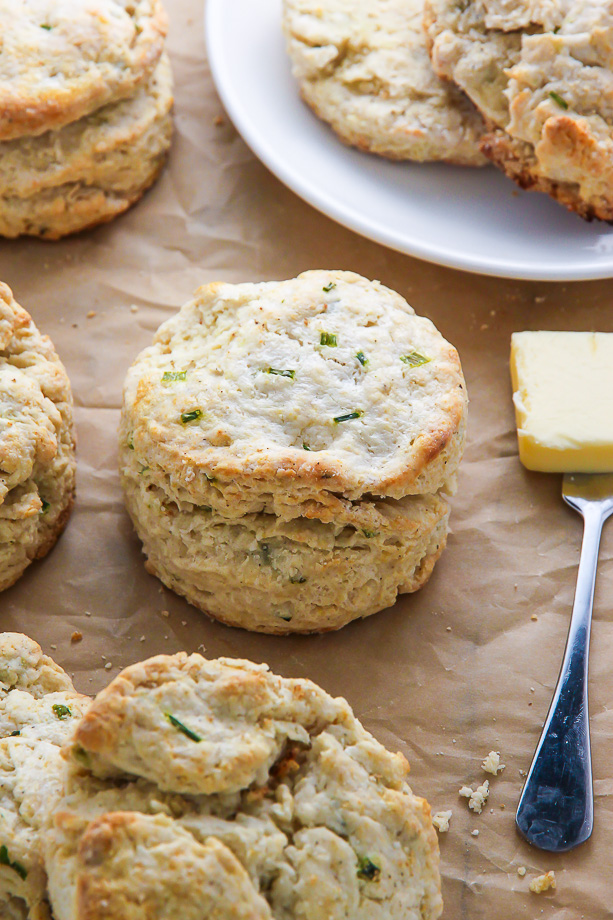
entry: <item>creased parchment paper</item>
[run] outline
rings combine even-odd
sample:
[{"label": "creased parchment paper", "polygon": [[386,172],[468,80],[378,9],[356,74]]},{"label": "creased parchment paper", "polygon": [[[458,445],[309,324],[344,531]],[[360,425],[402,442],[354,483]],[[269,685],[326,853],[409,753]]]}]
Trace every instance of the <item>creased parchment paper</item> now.
[{"label": "creased parchment paper", "polygon": [[[579,555],[581,522],[560,500],[560,477],[527,474],[518,463],[508,370],[509,339],[514,330],[542,328],[613,331],[613,282],[559,286],[487,279],[443,269],[396,254],[346,231],[296,198],[258,163],[231,126],[214,91],[204,55],[201,0],[168,0],[171,27],[169,48],[176,75],[176,136],[169,165],[156,187],[133,211],[105,228],[55,244],[30,241],[0,242],[0,277],[53,340],[73,382],[78,434],[78,497],[72,520],[56,549],[0,598],[1,628],[29,633],[73,675],[80,691],[95,693],[124,666],[155,653],[205,649],[209,656],[230,655],[265,661],[284,676],[309,676],[333,694],[345,695],[367,728],[389,747],[405,752],[412,765],[412,787],[430,801],[433,811],[452,809],[451,830],[440,838],[446,920],[601,920],[613,912],[613,524],[605,531],[599,569],[591,663],[591,716],[595,787],[595,829],[592,839],[576,851],[555,858],[524,845],[514,830],[514,808],[550,701],[564,647]],[[308,268],[353,269],[397,289],[460,349],[471,399],[469,441],[452,514],[453,535],[428,587],[389,610],[323,637],[277,638],[253,635],[212,623],[145,573],[140,549],[122,504],[116,469],[116,430],[122,383],[128,366],[159,325],[203,282],[287,279]],[[469,812],[458,788],[483,782],[480,760],[491,750],[500,750],[507,769],[491,782],[491,796],[481,816]],[[539,896],[529,893],[530,878],[551,868],[556,872],[558,890]],[[81,630],[84,640],[71,645],[73,630]]]}]

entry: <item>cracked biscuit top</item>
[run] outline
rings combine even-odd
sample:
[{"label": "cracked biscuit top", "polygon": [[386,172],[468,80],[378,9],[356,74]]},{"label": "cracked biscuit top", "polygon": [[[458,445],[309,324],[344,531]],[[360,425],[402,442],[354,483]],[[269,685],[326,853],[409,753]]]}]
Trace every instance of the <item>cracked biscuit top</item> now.
[{"label": "cracked biscuit top", "polygon": [[417,316],[403,298],[382,285],[349,272],[309,271],[290,281],[240,285],[216,284],[200,288],[193,299],[159,329],[152,346],[141,353],[130,370],[125,384],[121,444],[124,464],[134,457],[170,498],[219,509],[228,517],[274,507],[278,495],[289,505],[339,495],[355,500],[367,495],[399,498],[409,494],[432,493],[452,485],[464,442],[466,395],[458,354],[427,319]]}]

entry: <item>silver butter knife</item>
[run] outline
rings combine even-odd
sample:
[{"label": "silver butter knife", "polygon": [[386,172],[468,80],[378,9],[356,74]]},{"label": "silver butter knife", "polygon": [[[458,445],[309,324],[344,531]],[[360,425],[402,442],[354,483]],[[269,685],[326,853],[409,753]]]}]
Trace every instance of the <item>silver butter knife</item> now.
[{"label": "silver butter knife", "polygon": [[528,842],[544,850],[558,853],[570,850],[588,839],[593,830],[593,798],[587,687],[590,632],[599,548],[602,529],[607,518],[613,514],[613,474],[565,474],[563,481],[562,496],[567,503],[581,514],[584,520],[584,531],[575,598],[563,664],[549,711],[520,799],[516,816],[517,828]]}]

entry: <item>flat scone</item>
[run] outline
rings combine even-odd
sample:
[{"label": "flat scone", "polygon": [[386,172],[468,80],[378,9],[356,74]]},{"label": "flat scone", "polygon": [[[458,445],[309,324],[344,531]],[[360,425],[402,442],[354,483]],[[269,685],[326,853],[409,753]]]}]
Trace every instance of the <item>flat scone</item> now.
[{"label": "flat scone", "polygon": [[319,117],[328,122],[345,142],[361,149],[393,159],[422,161],[439,160],[465,165],[482,165],[487,161],[479,149],[479,139],[486,127],[477,110],[464,94],[435,75],[427,53],[422,21],[424,0],[284,0],[284,27],[294,74],[303,98]]},{"label": "flat scone", "polygon": [[73,405],[69,379],[48,337],[41,335],[27,312],[16,303],[9,288],[0,283],[0,591],[12,585],[34,559],[43,557],[52,547],[66,525],[74,499],[76,469],[72,415]]},{"label": "flat scone", "polygon": [[162,52],[167,28],[166,16],[160,0],[53,0],[0,0],[0,26],[2,37],[0,49],[0,140],[38,134],[70,123],[113,101],[131,95],[153,70]]},{"label": "flat scone", "polygon": [[172,133],[172,74],[168,57],[164,54],[149,80],[137,88],[134,96],[110,104],[87,116],[60,129],[35,136],[0,143],[0,235],[11,237],[26,234],[54,239],[110,220],[133,204],[155,180],[165,160]]},{"label": "flat scone", "polygon": [[45,861],[54,920],[306,920],[437,920],[442,910],[437,843],[427,803],[413,794],[407,784],[408,765],[402,755],[390,753],[365,731],[343,699],[334,699],[308,680],[276,677],[263,665],[232,659],[213,660],[183,653],[154,658],[126,669],[98,696],[63,751],[67,764],[63,799],[50,809],[45,834]]},{"label": "flat scone", "polygon": [[64,765],[60,750],[91,701],[77,694],[68,676],[50,659],[43,655],[39,646],[22,634],[1,633],[0,638],[0,917],[51,920],[46,891],[46,875],[43,864],[41,831],[47,811],[62,793]]},{"label": "flat scone", "polygon": [[426,581],[446,542],[448,506],[440,491],[452,491],[464,444],[466,395],[458,354],[428,320],[418,316],[397,293],[352,273],[313,271],[291,281],[240,285],[215,284],[197,290],[195,298],[157,331],[154,344],[139,356],[127,375],[120,433],[120,465],[127,506],[143,544],[150,570],[204,611],[229,624],[267,632],[310,632],[334,629],[392,604],[399,592],[415,591]]},{"label": "flat scone", "polygon": [[567,0],[563,4],[545,0],[523,0],[509,4],[508,0],[469,0],[461,5],[453,0],[426,0],[426,22],[434,68],[439,75],[449,78],[471,98],[490,125],[480,144],[484,153],[522,187],[546,192],[583,218],[613,220],[613,116],[610,103],[613,92],[611,53],[613,46],[613,6],[601,0]]}]

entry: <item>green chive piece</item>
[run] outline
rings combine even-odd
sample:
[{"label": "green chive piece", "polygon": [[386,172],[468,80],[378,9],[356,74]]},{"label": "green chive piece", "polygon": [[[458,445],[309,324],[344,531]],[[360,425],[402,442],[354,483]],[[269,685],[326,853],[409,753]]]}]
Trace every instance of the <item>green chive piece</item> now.
[{"label": "green chive piece", "polygon": [[133,434],[132,434],[127,442],[127,448],[133,451],[135,450],[133,439]]},{"label": "green chive piece", "polygon": [[166,384],[178,381],[182,381],[186,380],[187,371],[165,371],[160,381],[164,384]]},{"label": "green chive piece", "polygon": [[412,351],[407,354],[400,356],[400,360],[412,367],[417,367],[429,363],[431,359],[416,351]]},{"label": "green chive piece", "polygon": [[165,713],[166,717],[171,724],[191,740],[197,742],[201,742],[202,738],[186,726],[170,713]]},{"label": "green chive piece", "polygon": [[10,737],[13,737],[20,736],[21,733],[20,730],[15,730],[10,733]]},{"label": "green chive piece", "polygon": [[148,466],[142,466],[139,472],[139,475],[143,475],[150,470],[150,467]]},{"label": "green chive piece", "polygon": [[378,532],[363,529],[363,533],[365,537],[369,539],[378,536]]},{"label": "green chive piece", "polygon": [[305,451],[310,451],[312,450],[304,441],[302,446]]},{"label": "green chive piece", "polygon": [[54,713],[58,719],[63,720],[71,715],[71,711],[68,707],[63,704],[55,704],[51,707]]},{"label": "green chive piece", "polygon": [[202,410],[198,409],[194,409],[181,414],[181,423],[184,425],[188,424],[201,418],[203,414]]},{"label": "green chive piece", "polygon": [[48,512],[51,506],[48,502],[43,499],[41,499],[42,508],[41,509],[40,514],[44,515]]},{"label": "green chive piece", "polygon": [[337,335],[332,333],[322,332],[320,336],[320,345],[325,346],[333,347],[337,347]]},{"label": "green chive piece", "polygon": [[325,292],[329,292],[337,286],[334,282],[330,282],[324,286],[323,287],[323,291]]},{"label": "green chive piece", "polygon": [[75,759],[77,761],[87,768],[89,768],[90,763],[89,760],[89,755],[87,751],[83,748],[78,745],[74,747],[72,752]]},{"label": "green chive piece", "polygon": [[569,106],[567,102],[555,91],[549,92],[549,97],[560,107],[565,110],[568,110]]},{"label": "green chive piece", "polygon": [[286,622],[290,622],[293,616],[289,615],[278,614],[279,618],[284,621]]},{"label": "green chive piece", "polygon": [[381,873],[381,869],[373,860],[368,857],[358,857],[358,866],[357,877],[367,881],[378,881]]},{"label": "green chive piece", "polygon": [[266,371],[266,373],[294,379],[295,375],[295,370],[285,370],[269,367]]},{"label": "green chive piece", "polygon": [[0,864],[8,867],[14,870],[20,877],[23,881],[27,878],[28,872],[22,864],[16,861],[11,861],[6,845],[2,845],[0,848]]},{"label": "green chive piece", "polygon": [[355,411],[342,415],[333,418],[334,423],[337,424],[341,423],[361,417],[364,414],[362,410],[353,410]]},{"label": "green chive piece", "polygon": [[356,354],[356,357],[359,362],[362,366],[366,366],[369,362],[369,360],[367,359],[362,351],[361,351]]},{"label": "green chive piece", "polygon": [[297,575],[299,576],[294,576],[290,577],[290,583],[293,584],[303,584],[307,581],[306,577],[305,577],[301,575]]},{"label": "green chive piece", "polygon": [[40,27],[45,30],[50,31],[52,28],[52,26],[47,24],[41,24],[41,26]]}]

